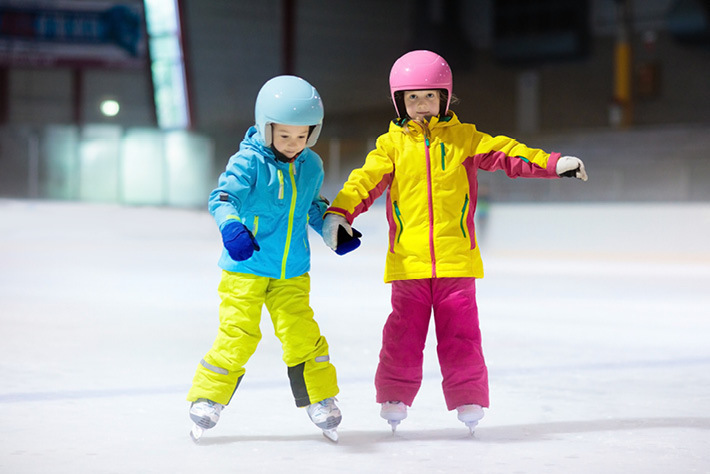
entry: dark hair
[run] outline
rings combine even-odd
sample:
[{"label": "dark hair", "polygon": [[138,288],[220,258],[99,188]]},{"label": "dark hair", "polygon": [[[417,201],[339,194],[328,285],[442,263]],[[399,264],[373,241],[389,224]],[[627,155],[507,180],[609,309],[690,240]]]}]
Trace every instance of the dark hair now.
[{"label": "dark hair", "polygon": [[[400,116],[399,118],[409,118],[406,112],[406,107],[404,103],[404,90],[394,91],[394,98],[396,110],[399,112]],[[437,115],[441,115],[446,111],[446,107],[448,102],[448,91],[445,89],[437,89],[440,94],[440,101],[439,114]],[[457,101],[456,97],[452,93],[452,97],[451,104]]]}]

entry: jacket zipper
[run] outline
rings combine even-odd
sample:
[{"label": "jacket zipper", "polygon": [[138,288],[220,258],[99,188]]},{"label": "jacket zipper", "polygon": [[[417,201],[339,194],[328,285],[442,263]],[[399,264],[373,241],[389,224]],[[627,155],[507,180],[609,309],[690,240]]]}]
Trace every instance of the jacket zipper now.
[{"label": "jacket zipper", "polygon": [[[294,174],[294,167],[293,163],[289,163],[289,175],[292,186],[292,193],[290,206],[286,240],[282,262],[281,275],[282,280],[286,278],[286,267],[291,241],[295,207],[296,206],[297,192],[296,184]],[[279,170],[281,181],[283,181],[283,176]]]},{"label": "jacket zipper", "polygon": [[466,194],[464,204],[461,213],[460,227],[464,238],[467,237],[467,236],[464,224],[465,219],[466,215],[466,210],[469,202],[469,198],[468,194]]},{"label": "jacket zipper", "polygon": [[425,152],[427,172],[428,207],[429,213],[429,236],[430,256],[432,264],[432,278],[436,278],[436,260],[434,248],[434,227],[433,204],[432,181],[431,159],[430,154],[430,145],[429,138],[425,137]]},{"label": "jacket zipper", "polygon": [[394,203],[395,214],[397,219],[399,223],[400,230],[397,236],[396,242],[399,243],[401,235],[403,231],[403,222],[401,217],[401,213],[396,200]]}]

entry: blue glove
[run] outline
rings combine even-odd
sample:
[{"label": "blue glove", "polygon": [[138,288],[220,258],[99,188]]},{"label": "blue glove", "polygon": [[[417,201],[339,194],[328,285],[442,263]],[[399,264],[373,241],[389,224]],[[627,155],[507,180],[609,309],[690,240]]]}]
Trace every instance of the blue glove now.
[{"label": "blue glove", "polygon": [[344,255],[354,250],[359,247],[361,243],[360,238],[363,235],[357,230],[351,227],[352,235],[350,235],[344,227],[340,226],[338,230],[337,241],[337,245],[335,252],[339,255]]},{"label": "blue glove", "polygon": [[324,219],[322,230],[322,236],[326,245],[336,252],[337,254],[342,256],[349,252],[358,248],[361,242],[359,238],[363,235],[360,232],[352,228],[348,222],[343,216],[331,213],[327,213]]},{"label": "blue glove", "polygon": [[227,224],[223,226],[221,230],[224,247],[228,252],[231,258],[236,261],[241,261],[246,260],[251,257],[254,251],[259,251],[260,248],[253,234],[240,222],[236,220],[230,220]]}]

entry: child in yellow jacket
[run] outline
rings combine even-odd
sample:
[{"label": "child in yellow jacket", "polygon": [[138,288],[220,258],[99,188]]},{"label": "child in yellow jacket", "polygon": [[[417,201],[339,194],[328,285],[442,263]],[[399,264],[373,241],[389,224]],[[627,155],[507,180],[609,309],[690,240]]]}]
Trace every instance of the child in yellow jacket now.
[{"label": "child in yellow jacket", "polygon": [[452,94],[452,74],[446,60],[432,51],[412,51],[397,59],[390,72],[390,88],[398,118],[390,123],[388,132],[378,138],[375,149],[369,153],[363,166],[353,171],[326,213],[322,234],[327,246],[338,248],[338,234],[352,234],[350,223],[382,194],[387,191],[386,213],[389,226],[389,241],[384,280],[392,285],[392,311],[383,329],[383,342],[375,380],[377,402],[381,404],[381,415],[395,428],[405,417],[421,385],[424,346],[432,308],[436,327],[438,356],[443,378],[442,385],[448,410],[457,409],[459,419],[473,430],[489,403],[487,371],[482,351],[475,291],[475,279],[483,277],[483,267],[475,236],[474,221],[478,189],[477,170],[503,170],[509,177],[554,178],[565,176],[587,180],[584,164],[577,158],[530,148],[510,138],[482,133],[472,124],[462,123],[449,107]]}]

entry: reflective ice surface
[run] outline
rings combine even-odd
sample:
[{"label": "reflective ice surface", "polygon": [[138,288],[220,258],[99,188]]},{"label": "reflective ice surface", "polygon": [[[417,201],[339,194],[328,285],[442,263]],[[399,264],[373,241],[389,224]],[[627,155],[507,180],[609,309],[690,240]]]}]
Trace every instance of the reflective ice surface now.
[{"label": "reflective ice surface", "polygon": [[355,221],[365,238],[358,252],[339,258],[313,234],[312,304],[338,370],[343,417],[338,445],[328,442],[293,403],[278,343],[267,317],[262,320],[263,342],[248,365],[246,377],[216,428],[205,433],[199,446],[190,442],[186,395],[196,365],[216,335],[219,236],[211,217],[203,211],[28,201],[0,200],[0,473],[323,472],[439,472],[654,473],[710,471],[710,254],[710,205],[494,205],[480,239],[487,275],[478,285],[479,309],[491,386],[491,405],[473,437],[444,405],[433,337],[426,344],[424,384],[394,437],[374,401],[373,380],[383,323],[389,311],[389,288],[382,281],[386,235],[384,210],[379,204]]}]

